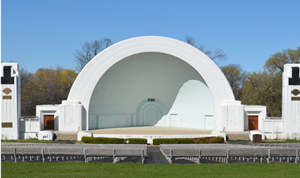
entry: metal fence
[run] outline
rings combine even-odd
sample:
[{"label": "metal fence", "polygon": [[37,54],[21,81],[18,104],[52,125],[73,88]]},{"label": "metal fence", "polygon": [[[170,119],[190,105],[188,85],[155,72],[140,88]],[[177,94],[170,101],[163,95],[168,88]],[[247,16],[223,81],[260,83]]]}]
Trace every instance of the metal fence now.
[{"label": "metal fence", "polygon": [[207,162],[207,160],[215,163],[219,162],[220,163],[253,162],[268,163],[282,162],[293,163],[291,162],[298,163],[299,161],[299,151],[300,147],[295,145],[293,146],[283,147],[247,145],[241,145],[219,144],[192,144],[180,145],[164,144],[159,146],[162,153],[171,164],[177,161],[175,160],[183,159],[195,162],[195,163],[199,164],[204,161]]},{"label": "metal fence", "polygon": [[2,161],[16,161],[14,162],[23,161],[38,161],[42,162],[65,161],[83,161],[87,163],[92,161],[97,162],[108,162],[109,160],[114,163],[116,163],[127,158],[132,157],[140,157],[142,163],[144,163],[147,156],[147,145],[130,145],[108,144],[110,145],[102,144],[89,145],[85,144],[80,145],[44,144],[1,144],[1,157]]}]

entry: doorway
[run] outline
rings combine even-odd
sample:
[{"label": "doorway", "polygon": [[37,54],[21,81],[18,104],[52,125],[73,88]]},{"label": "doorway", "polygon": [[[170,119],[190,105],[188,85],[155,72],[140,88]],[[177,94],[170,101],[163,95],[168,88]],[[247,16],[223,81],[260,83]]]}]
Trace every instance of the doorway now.
[{"label": "doorway", "polygon": [[213,115],[205,115],[205,129],[208,130],[214,130],[214,119]]},{"label": "doorway", "polygon": [[249,130],[258,130],[258,116],[248,116],[248,124]]},{"label": "doorway", "polygon": [[54,115],[44,115],[44,130],[54,130]]},{"label": "doorway", "polygon": [[178,125],[179,123],[180,125],[180,121],[178,115],[179,114],[170,114],[170,118],[169,125],[171,127],[177,127]]},{"label": "doorway", "polygon": [[159,123],[163,116],[167,114],[167,111],[164,105],[159,99],[153,98],[149,98],[142,101],[141,101],[137,108],[136,113],[136,120],[135,124],[132,125],[137,126],[164,126]]},{"label": "doorway", "polygon": [[159,106],[151,104],[147,104],[142,110],[142,121],[144,126],[152,126],[156,125],[159,120],[161,119],[162,115],[161,108],[160,110]]}]

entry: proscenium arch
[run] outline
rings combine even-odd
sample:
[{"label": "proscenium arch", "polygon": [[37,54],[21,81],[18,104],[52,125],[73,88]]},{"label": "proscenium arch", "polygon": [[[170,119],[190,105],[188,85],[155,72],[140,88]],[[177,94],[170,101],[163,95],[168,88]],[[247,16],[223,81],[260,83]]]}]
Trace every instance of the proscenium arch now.
[{"label": "proscenium arch", "polygon": [[214,104],[214,110],[215,130],[221,130],[222,120],[222,103],[226,101],[235,101],[235,99],[231,88],[227,80],[222,72],[216,64],[206,55],[196,48],[181,41],[165,37],[149,36],[145,36],[143,37],[139,37],[133,38],[119,42],[106,49],[93,58],[82,70],[76,79],[71,89],[68,97],[68,101],[80,101],[86,111],[87,125],[88,127],[89,113],[89,106],[92,94],[95,87],[100,79],[107,70],[119,61],[129,56],[141,53],[152,52],[162,53],[176,57],[184,61],[194,68],[204,79],[211,93]]},{"label": "proscenium arch", "polygon": [[136,110],[137,120],[137,125],[143,125],[144,122],[141,120],[142,116],[141,117],[143,109],[148,106],[156,106],[160,111],[162,116],[168,114],[168,112],[164,104],[159,99],[155,98],[155,102],[149,102],[149,99],[145,99],[138,104],[140,105],[138,105]]}]

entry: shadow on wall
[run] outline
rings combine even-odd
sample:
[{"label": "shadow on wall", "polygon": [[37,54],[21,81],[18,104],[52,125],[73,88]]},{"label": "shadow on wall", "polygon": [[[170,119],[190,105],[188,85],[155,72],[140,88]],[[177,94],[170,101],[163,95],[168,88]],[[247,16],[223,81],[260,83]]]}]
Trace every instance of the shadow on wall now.
[{"label": "shadow on wall", "polygon": [[184,127],[191,128],[208,129],[212,129],[213,124],[213,118],[214,110],[213,101],[209,90],[207,86],[201,82],[196,80],[189,80],[183,84],[176,95],[172,96],[173,103],[171,107],[167,108],[165,106],[159,99],[153,98],[149,98],[142,101],[137,108],[136,115],[136,126],[163,126]]},{"label": "shadow on wall", "polygon": [[212,97],[210,91],[201,75],[191,66],[182,60],[170,55],[159,53],[141,53],[126,58],[118,62],[106,71],[99,81],[94,89],[89,106],[89,129],[95,129],[138,126],[169,126],[182,127],[199,128],[204,129],[206,115],[213,118],[214,108]]},{"label": "shadow on wall", "polygon": [[[104,114],[97,117],[90,125],[90,129],[108,128],[123,127],[146,126],[164,126],[181,127],[190,128],[207,129],[209,130],[214,129],[214,121],[213,117],[214,111],[213,99],[207,86],[200,81],[196,80],[189,80],[182,85],[178,90],[177,88],[178,93],[175,95],[171,95],[167,93],[168,99],[173,101],[171,106],[167,107],[165,105],[160,99],[156,98],[148,98],[143,100],[138,106],[136,110],[136,115],[130,114]],[[102,126],[103,127],[94,127],[97,126]],[[125,123],[121,120],[126,121]]]}]

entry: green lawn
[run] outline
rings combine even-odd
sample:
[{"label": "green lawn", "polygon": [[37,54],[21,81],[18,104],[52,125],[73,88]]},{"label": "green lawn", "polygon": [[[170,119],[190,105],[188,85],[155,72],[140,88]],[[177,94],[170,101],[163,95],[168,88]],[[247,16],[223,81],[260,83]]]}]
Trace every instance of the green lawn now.
[{"label": "green lawn", "polygon": [[263,143],[299,143],[300,141],[300,140],[290,139],[286,139],[288,140],[281,141],[277,140],[270,141],[266,141]]},{"label": "green lawn", "polygon": [[24,143],[50,143],[54,141],[46,140],[39,140],[35,138],[31,138],[33,139],[26,139],[12,140],[1,140],[1,142],[9,142]]},{"label": "green lawn", "polygon": [[26,162],[22,163],[18,163],[2,162],[1,167],[1,171],[2,177],[43,177],[53,177],[57,178],[66,177],[86,177],[90,178],[95,177],[141,177],[145,178],[152,177],[222,177],[287,177],[300,177],[300,164],[212,164],[190,165],[171,165],[167,164],[163,165],[153,165],[131,164],[110,164],[88,163],[30,163]]}]

